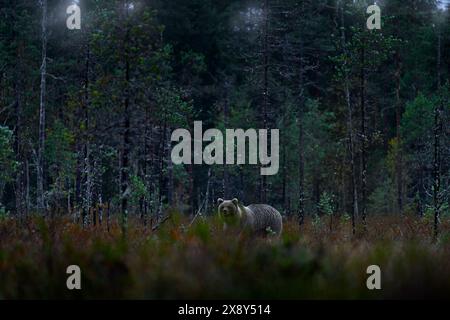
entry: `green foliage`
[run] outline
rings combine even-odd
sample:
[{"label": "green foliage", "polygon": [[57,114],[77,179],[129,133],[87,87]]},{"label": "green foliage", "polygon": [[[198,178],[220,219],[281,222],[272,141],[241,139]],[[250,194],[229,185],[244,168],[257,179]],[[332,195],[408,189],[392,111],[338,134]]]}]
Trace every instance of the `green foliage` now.
[{"label": "green foliage", "polygon": [[434,119],[433,114],[436,100],[427,98],[424,94],[419,94],[414,101],[407,104],[402,119],[402,136],[407,147],[422,150],[430,144],[433,131],[433,123]]},{"label": "green foliage", "polygon": [[312,218],[312,225],[316,230],[320,230],[321,229],[323,224],[322,221],[321,217],[317,214],[314,214]]},{"label": "green foliage", "polygon": [[347,213],[346,212],[342,214],[340,218],[341,222],[342,223],[346,223],[350,221],[351,220],[351,216]]},{"label": "green foliage", "polygon": [[190,51],[181,53],[181,64],[186,67],[186,71],[190,74],[199,74],[206,71],[207,67],[205,63],[205,58],[203,54],[193,52],[191,49]]},{"label": "green foliage", "polygon": [[156,94],[156,99],[158,107],[158,113],[162,115],[164,123],[170,127],[180,128],[181,127],[187,127],[189,122],[187,121],[192,117],[196,118],[194,113],[193,115],[192,102],[183,100],[181,91],[171,88],[158,88]]},{"label": "green foliage", "polygon": [[393,181],[389,178],[385,178],[374,190],[370,195],[368,199],[369,204],[368,209],[369,212],[375,214],[390,214],[395,211],[395,200],[396,202],[395,193],[396,190]]},{"label": "green foliage", "polygon": [[8,218],[9,214],[9,212],[5,209],[7,208],[3,207],[0,203],[0,222],[1,222]]},{"label": "green foliage", "polygon": [[134,205],[138,205],[140,200],[148,200],[149,197],[147,188],[142,178],[138,177],[140,176],[133,175],[130,180],[131,180],[131,196],[132,202]]},{"label": "green foliage", "polygon": [[432,223],[434,222],[434,216],[435,214],[434,207],[430,205],[427,205],[425,209],[423,218],[426,222],[431,224]]},{"label": "green foliage", "polygon": [[210,227],[208,223],[205,219],[200,219],[196,224],[189,229],[189,235],[193,237],[196,237],[204,243],[208,243],[211,239],[211,232]]},{"label": "green foliage", "polygon": [[60,176],[69,178],[73,173],[72,169],[75,165],[75,154],[73,151],[73,146],[75,142],[75,137],[73,133],[69,128],[65,127],[63,123],[58,120],[52,127],[47,130],[47,135],[45,153],[45,157],[48,164],[51,176],[56,179]]},{"label": "green foliage", "polygon": [[335,147],[333,139],[333,131],[335,124],[335,114],[331,111],[321,111],[319,102],[315,100],[308,100],[306,104],[306,112],[303,119],[306,134],[305,141],[306,154],[308,155],[307,162],[311,167],[319,167],[323,166],[323,162],[329,153],[333,152]]},{"label": "green foliage", "polygon": [[0,200],[2,195],[5,184],[12,181],[13,177],[18,165],[17,161],[15,160],[15,156],[14,151],[12,147],[13,137],[13,132],[6,127],[0,125]]},{"label": "green foliage", "polygon": [[334,215],[335,211],[334,196],[325,191],[326,192],[323,192],[321,196],[318,204],[318,208],[319,212],[327,215],[330,216]]}]

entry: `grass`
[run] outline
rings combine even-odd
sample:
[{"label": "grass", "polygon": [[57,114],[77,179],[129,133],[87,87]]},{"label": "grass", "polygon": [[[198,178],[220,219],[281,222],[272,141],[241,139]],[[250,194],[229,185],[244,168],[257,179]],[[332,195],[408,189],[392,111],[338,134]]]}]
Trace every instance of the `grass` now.
[{"label": "grass", "polygon": [[[254,239],[224,230],[215,218],[200,219],[188,229],[189,221],[181,217],[169,220],[157,231],[152,232],[135,220],[131,220],[127,235],[122,236],[118,223],[113,223],[108,230],[105,226],[83,228],[67,219],[58,218],[47,221],[34,216],[24,221],[8,218],[0,219],[0,299],[254,299],[382,299],[445,298],[450,296],[450,226],[448,221],[443,222],[439,240],[433,243],[431,223],[417,218],[382,216],[368,218],[368,231],[364,235],[359,229],[356,236],[352,236],[349,222],[335,219],[332,232],[325,217],[322,223],[308,220],[300,230],[295,221],[287,220],[281,239]],[[79,265],[82,271],[82,291],[69,291],[66,287],[66,268],[72,264]],[[369,291],[366,286],[366,268],[373,264],[380,265],[382,272],[382,290]]]}]

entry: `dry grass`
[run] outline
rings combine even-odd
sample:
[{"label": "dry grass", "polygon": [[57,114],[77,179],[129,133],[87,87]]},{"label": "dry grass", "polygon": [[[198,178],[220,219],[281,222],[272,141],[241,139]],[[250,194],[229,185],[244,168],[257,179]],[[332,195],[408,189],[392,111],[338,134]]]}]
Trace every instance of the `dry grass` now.
[{"label": "dry grass", "polygon": [[[1,219],[0,224],[0,299],[30,298],[35,299],[97,298],[140,299],[217,299],[221,298],[286,299],[326,299],[437,298],[450,296],[450,227],[448,221],[443,223],[440,237],[437,242],[430,241],[432,232],[429,222],[412,217],[375,217],[369,219],[367,233],[358,232],[356,236],[352,236],[349,222],[335,219],[332,232],[326,217],[320,225],[309,220],[300,230],[294,221],[285,221],[285,230],[281,239],[253,239],[222,230],[218,221],[213,218],[198,221],[190,228],[185,227],[190,222],[183,218],[176,217],[166,222],[156,233],[149,231],[136,221],[131,221],[127,236],[123,237],[117,224],[113,224],[108,232],[105,226],[83,228],[67,219],[53,219],[50,223],[35,217],[23,222],[12,219]],[[74,263],[82,268],[82,290],[77,292],[66,290],[66,267]],[[382,291],[369,291],[366,287],[366,268],[372,264],[380,265],[382,272]]]}]

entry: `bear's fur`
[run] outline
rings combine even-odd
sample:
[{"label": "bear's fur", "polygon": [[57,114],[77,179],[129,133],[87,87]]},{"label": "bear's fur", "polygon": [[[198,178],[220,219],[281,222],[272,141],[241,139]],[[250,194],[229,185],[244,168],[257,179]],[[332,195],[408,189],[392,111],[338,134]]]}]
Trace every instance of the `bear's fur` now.
[{"label": "bear's fur", "polygon": [[281,214],[277,210],[270,206],[265,204],[254,204],[247,206],[241,204],[238,199],[229,200],[225,200],[218,198],[218,212],[220,217],[227,223],[236,223],[243,229],[257,235],[261,235],[274,234],[278,236],[281,234],[283,226]]}]

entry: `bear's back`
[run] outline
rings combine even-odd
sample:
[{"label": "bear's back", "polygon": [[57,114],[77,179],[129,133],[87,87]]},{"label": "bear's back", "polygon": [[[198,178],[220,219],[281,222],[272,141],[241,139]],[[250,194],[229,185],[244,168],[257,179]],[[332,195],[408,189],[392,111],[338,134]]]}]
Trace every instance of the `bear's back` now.
[{"label": "bear's back", "polygon": [[251,212],[253,216],[253,230],[258,233],[265,233],[268,228],[278,235],[282,233],[282,217],[280,213],[276,209],[269,205],[263,204],[252,204],[247,207]]}]

